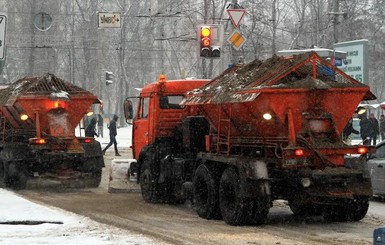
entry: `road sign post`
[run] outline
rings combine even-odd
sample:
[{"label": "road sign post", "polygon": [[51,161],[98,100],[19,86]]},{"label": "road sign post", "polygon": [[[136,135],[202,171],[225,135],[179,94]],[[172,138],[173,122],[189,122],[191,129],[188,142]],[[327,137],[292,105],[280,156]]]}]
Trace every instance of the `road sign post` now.
[{"label": "road sign post", "polygon": [[243,59],[239,51],[243,44],[245,43],[246,39],[242,34],[239,29],[239,26],[246,12],[246,10],[242,8],[238,5],[237,0],[233,0],[233,5],[232,3],[233,8],[229,9],[227,9],[227,12],[231,20],[233,27],[233,31],[232,33],[227,40],[231,45],[232,49],[231,51],[232,55],[231,61],[233,65],[234,64],[242,62]]}]

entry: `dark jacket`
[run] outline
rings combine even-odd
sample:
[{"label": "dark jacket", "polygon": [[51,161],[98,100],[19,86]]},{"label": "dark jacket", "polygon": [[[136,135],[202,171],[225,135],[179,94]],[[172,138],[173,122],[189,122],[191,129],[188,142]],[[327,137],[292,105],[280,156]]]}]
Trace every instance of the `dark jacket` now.
[{"label": "dark jacket", "polygon": [[345,140],[352,134],[350,133],[359,134],[359,132],[353,128],[353,125],[351,121],[349,121],[347,125],[345,127],[343,131],[343,139]]},{"label": "dark jacket", "polygon": [[370,133],[371,135],[371,124],[369,120],[365,117],[363,117],[362,119],[361,117],[360,124],[360,130],[361,138],[364,139],[365,139],[371,136]]},{"label": "dark jacket", "polygon": [[92,118],[91,122],[90,123],[85,130],[85,136],[88,137],[92,137],[97,136],[97,133],[95,132],[96,122],[96,118]]},{"label": "dark jacket", "polygon": [[369,118],[369,119],[371,126],[371,136],[373,136],[378,135],[380,131],[379,128],[379,124],[377,119],[375,118]]},{"label": "dark jacket", "polygon": [[110,136],[116,136],[117,134],[116,122],[118,119],[118,118],[115,114],[114,116],[110,123],[108,127],[109,128],[109,132]]}]

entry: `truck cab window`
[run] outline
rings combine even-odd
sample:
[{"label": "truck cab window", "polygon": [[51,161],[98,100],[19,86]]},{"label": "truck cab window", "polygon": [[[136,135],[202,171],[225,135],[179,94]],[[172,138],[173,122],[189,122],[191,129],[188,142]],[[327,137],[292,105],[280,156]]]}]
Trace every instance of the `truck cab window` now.
[{"label": "truck cab window", "polygon": [[149,99],[148,97],[146,98],[142,98],[140,101],[140,106],[139,111],[138,118],[146,118],[148,117],[149,105]]},{"label": "truck cab window", "polygon": [[160,99],[159,104],[160,102],[160,108],[163,109],[182,109],[185,107],[180,105],[184,97],[181,95],[175,95],[173,96],[161,96]]}]

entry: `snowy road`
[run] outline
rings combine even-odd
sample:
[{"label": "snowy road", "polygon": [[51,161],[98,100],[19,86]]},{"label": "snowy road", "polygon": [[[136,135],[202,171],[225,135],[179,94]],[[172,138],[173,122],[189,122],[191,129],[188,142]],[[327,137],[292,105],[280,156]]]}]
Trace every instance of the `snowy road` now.
[{"label": "snowy road", "polygon": [[327,223],[320,217],[302,219],[294,217],[284,202],[276,202],[270,212],[267,224],[259,227],[235,227],[227,225],[222,220],[206,220],[199,218],[195,212],[187,204],[176,206],[144,203],[139,193],[107,193],[96,189],[84,191],[59,193],[47,192],[39,193],[32,191],[18,192],[32,201],[33,200],[58,207],[90,218],[102,223],[142,234],[149,237],[172,244],[278,244],[282,245],[303,244],[372,244],[372,235],[374,228],[385,226],[385,203],[377,202],[371,202],[369,213],[361,222]]},{"label": "snowy road", "polygon": [[[268,221],[266,225],[255,227],[251,226],[237,227],[227,225],[221,220],[207,220],[199,218],[188,202],[177,206],[145,203],[138,192],[124,193],[108,193],[108,183],[105,175],[99,188],[64,192],[57,192],[37,190],[26,190],[17,192],[22,196],[45,205],[51,205],[92,219],[98,222],[142,235],[169,244],[219,244],[223,245],[244,244],[278,245],[333,244],[351,244],[355,245],[372,244],[373,229],[385,226],[385,202],[372,201],[367,216],[359,222],[333,223],[327,223],[321,217],[307,218],[299,218],[294,216],[284,201],[276,201],[270,211]],[[111,153],[106,155],[106,168],[104,172],[108,172],[108,164],[113,158]],[[148,244],[140,242],[136,244]]]},{"label": "snowy road", "polygon": [[[207,220],[199,218],[188,202],[177,206],[145,203],[138,192],[124,193],[108,193],[108,178],[109,164],[113,158],[111,150],[105,157],[106,166],[100,187],[95,189],[75,190],[60,192],[41,190],[25,190],[16,192],[21,196],[40,204],[63,209],[68,216],[73,213],[79,215],[87,221],[89,218],[100,223],[92,223],[89,229],[74,233],[74,241],[85,238],[82,234],[96,237],[87,244],[148,244],[153,243],[158,244],[162,242],[166,244],[219,244],[223,245],[244,244],[278,245],[333,244],[351,244],[356,245],[373,244],[373,229],[385,226],[385,202],[371,201],[367,216],[359,222],[333,223],[327,223],[321,217],[307,218],[299,218],[294,216],[284,201],[276,201],[270,211],[266,225],[254,227],[253,226],[237,227],[227,225],[221,220]],[[121,154],[127,158],[128,148],[122,149]],[[123,138],[118,142],[126,145]],[[61,225],[55,224],[59,229]],[[133,236],[134,242],[130,242]],[[54,240],[58,237],[54,235]]]}]

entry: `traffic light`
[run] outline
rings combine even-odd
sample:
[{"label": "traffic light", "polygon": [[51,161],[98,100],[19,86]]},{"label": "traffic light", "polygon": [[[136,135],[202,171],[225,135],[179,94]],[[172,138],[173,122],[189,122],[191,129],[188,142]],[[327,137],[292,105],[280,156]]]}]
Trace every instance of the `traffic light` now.
[{"label": "traffic light", "polygon": [[200,31],[200,56],[203,57],[210,57],[211,55],[211,27],[209,26],[201,26]]},{"label": "traffic light", "polygon": [[199,55],[200,57],[209,58],[216,58],[220,57],[221,53],[221,48],[223,41],[223,25],[213,24],[207,24],[199,26],[198,33],[198,39],[200,43]]},{"label": "traffic light", "polygon": [[211,48],[211,57],[220,57],[221,49],[219,45],[212,45]]},{"label": "traffic light", "polygon": [[109,85],[113,83],[113,73],[108,71],[105,72],[106,85]]}]

